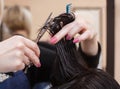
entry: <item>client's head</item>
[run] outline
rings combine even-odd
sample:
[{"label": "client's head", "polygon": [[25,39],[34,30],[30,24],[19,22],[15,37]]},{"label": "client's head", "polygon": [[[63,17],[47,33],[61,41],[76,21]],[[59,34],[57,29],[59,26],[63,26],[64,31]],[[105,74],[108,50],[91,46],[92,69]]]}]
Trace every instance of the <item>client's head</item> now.
[{"label": "client's head", "polygon": [[114,77],[112,77],[107,73],[101,70],[93,70],[89,71],[87,73],[87,70],[85,74],[84,72],[83,75],[78,75],[73,79],[67,83],[62,85],[58,87],[52,88],[53,89],[120,89],[120,85],[116,82],[117,81],[112,78]]}]

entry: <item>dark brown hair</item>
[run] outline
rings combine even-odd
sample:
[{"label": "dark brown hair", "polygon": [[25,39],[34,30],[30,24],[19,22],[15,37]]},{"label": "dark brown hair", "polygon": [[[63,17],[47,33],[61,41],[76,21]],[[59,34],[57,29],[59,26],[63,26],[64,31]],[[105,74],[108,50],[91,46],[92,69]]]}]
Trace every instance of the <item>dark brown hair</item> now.
[{"label": "dark brown hair", "polygon": [[98,69],[95,69],[93,70],[88,71],[84,72],[81,76],[81,74],[76,76],[76,77],[67,83],[64,84],[60,86],[51,88],[52,89],[120,89],[120,85],[118,84],[116,80],[107,73],[103,71]]}]

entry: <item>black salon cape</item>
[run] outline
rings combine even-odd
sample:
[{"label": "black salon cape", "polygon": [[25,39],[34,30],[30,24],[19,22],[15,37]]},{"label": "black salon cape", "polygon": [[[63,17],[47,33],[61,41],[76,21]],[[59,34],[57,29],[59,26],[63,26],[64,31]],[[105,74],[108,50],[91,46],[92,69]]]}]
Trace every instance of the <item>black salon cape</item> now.
[{"label": "black salon cape", "polygon": [[[28,79],[30,82],[31,86],[33,86],[37,83],[42,82],[50,82],[50,74],[52,70],[53,63],[55,59],[56,55],[56,50],[55,46],[49,44],[44,42],[39,42],[38,45],[40,49],[41,55],[40,53],[40,57],[41,67],[39,68],[34,67],[36,66],[32,66],[32,67],[28,69],[27,75]],[[92,68],[96,68],[99,62],[100,53],[101,51],[100,45],[98,42],[98,51],[97,55],[93,56],[89,56],[82,52],[80,44],[79,47],[78,51],[80,54],[80,56],[81,54],[88,67]]]}]

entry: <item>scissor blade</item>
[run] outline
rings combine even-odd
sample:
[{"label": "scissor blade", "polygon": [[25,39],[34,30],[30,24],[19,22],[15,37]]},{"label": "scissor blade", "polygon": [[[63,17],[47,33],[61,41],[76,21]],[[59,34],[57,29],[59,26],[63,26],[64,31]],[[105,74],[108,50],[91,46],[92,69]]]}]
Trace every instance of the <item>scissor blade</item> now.
[{"label": "scissor blade", "polygon": [[44,26],[43,28],[42,26],[42,29],[39,30],[40,32],[39,31],[36,41],[37,43],[44,34],[47,30],[47,27],[46,29],[44,28],[46,26],[47,26],[49,20],[51,17],[52,13],[52,11],[45,22]]},{"label": "scissor blade", "polygon": [[44,26],[46,26],[51,16],[52,16],[52,11],[45,22]]}]

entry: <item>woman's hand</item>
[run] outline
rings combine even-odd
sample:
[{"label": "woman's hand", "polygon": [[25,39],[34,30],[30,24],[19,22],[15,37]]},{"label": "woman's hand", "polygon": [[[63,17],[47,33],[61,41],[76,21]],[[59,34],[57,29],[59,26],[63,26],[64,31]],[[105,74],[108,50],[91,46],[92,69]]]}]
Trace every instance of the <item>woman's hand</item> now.
[{"label": "woman's hand", "polygon": [[28,64],[33,63],[36,67],[40,67],[39,57],[40,53],[39,49],[37,45],[37,44],[32,41],[21,36],[14,36],[2,42],[0,42],[0,72],[13,72],[24,69],[25,67],[25,65],[30,65]]},{"label": "woman's hand", "polygon": [[69,24],[68,24],[65,26],[56,34],[50,39],[50,43],[55,44],[64,37],[66,36],[66,39],[69,40],[73,38],[74,36],[74,38],[73,42],[76,43],[81,42],[81,46],[83,51],[84,52],[89,55],[96,55],[98,50],[97,35],[96,37],[97,33],[93,28],[90,23],[89,23],[86,21],[81,17],[79,16],[81,15],[76,15],[76,20],[73,22]]}]

